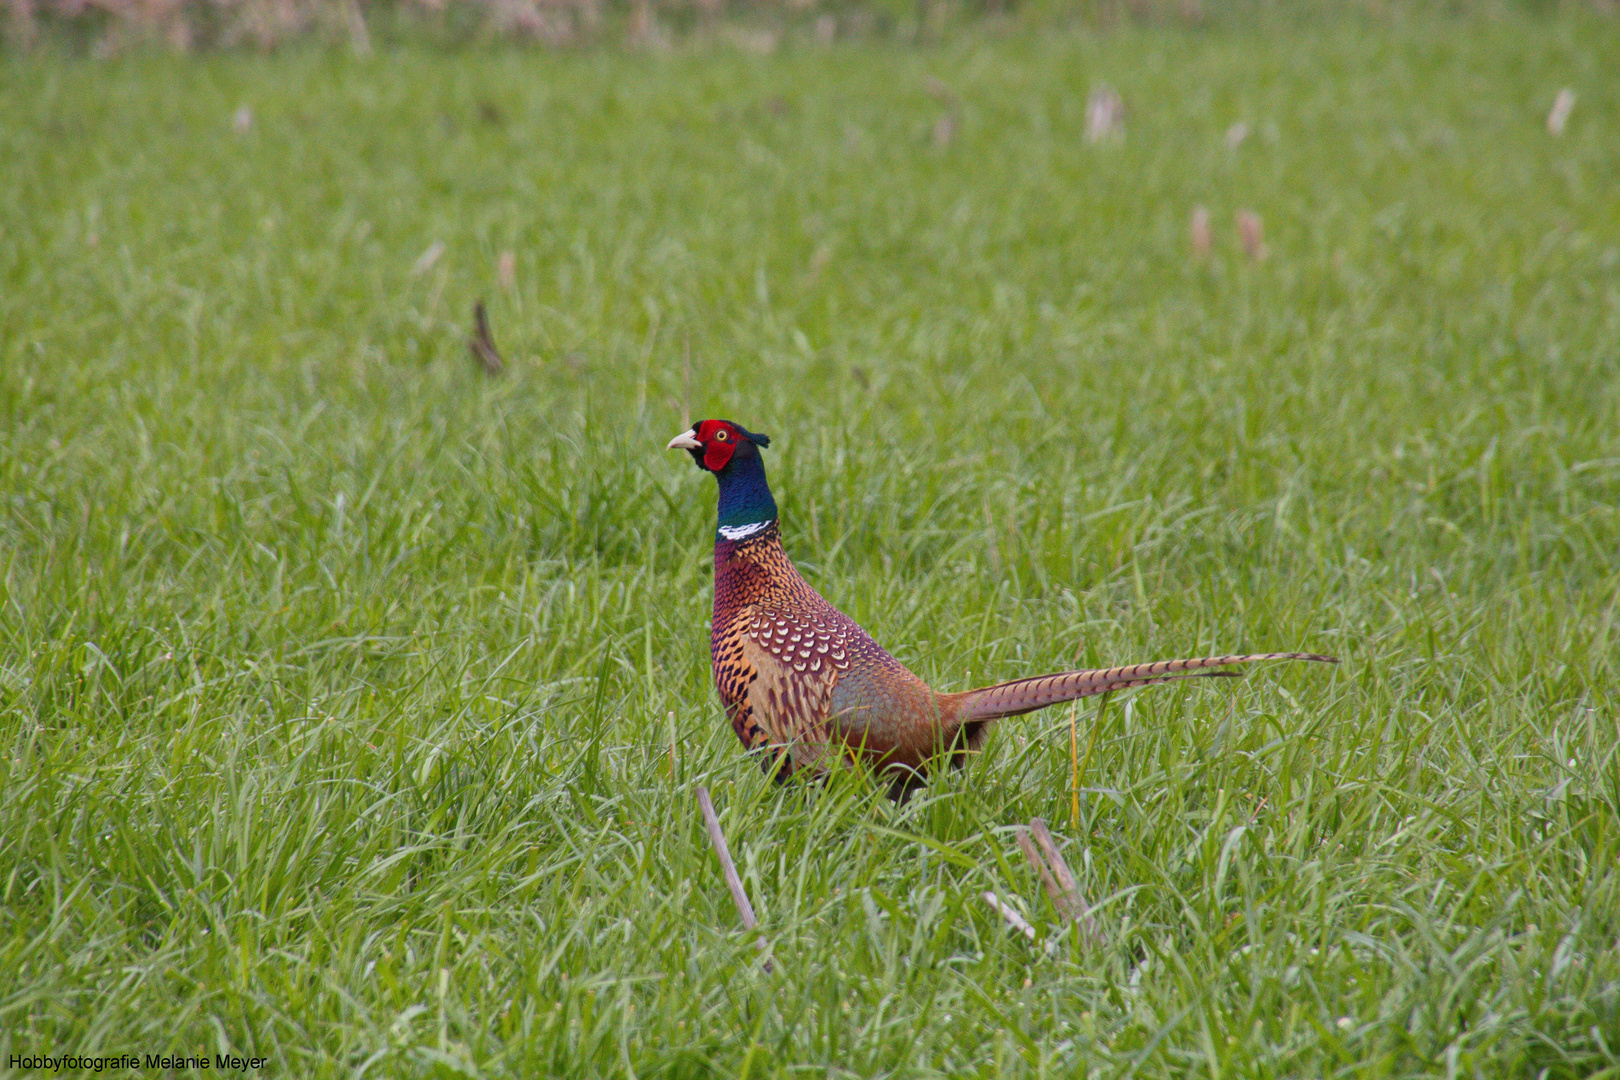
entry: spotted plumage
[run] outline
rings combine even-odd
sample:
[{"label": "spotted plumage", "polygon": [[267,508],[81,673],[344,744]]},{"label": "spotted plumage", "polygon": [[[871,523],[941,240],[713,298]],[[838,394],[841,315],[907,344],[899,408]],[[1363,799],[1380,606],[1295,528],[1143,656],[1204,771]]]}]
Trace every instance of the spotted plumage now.
[{"label": "spotted plumage", "polygon": [[798,770],[823,771],[838,760],[861,758],[894,776],[893,795],[908,792],[937,758],[958,766],[980,745],[993,721],[1072,699],[1187,678],[1232,675],[1221,668],[1246,662],[1283,659],[1334,662],[1330,657],[1304,653],[1226,655],[1039,676],[953,694],[938,694],[881,647],[861,627],[825,600],[795,569],[782,547],[776,510],[759,452],[770,440],[728,421],[707,419],[670,441],[669,449],[687,449],[701,468],[717,475],[720,493],[714,557],[715,591],[710,643],[716,686],[735,733],[746,749],[760,753],[766,770],[782,780]]}]

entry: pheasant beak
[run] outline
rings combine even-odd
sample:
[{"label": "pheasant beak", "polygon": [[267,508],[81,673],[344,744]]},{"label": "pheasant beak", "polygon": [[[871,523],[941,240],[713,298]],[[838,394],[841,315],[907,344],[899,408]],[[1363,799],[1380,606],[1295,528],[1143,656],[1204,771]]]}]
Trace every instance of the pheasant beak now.
[{"label": "pheasant beak", "polygon": [[688,450],[703,450],[702,444],[693,436],[692,430],[680,434],[670,440],[666,447],[667,450],[683,449]]}]

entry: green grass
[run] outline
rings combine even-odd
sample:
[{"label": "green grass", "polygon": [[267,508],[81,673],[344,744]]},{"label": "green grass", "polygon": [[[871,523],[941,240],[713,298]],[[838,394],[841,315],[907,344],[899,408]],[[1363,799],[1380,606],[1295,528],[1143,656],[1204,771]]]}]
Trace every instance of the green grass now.
[{"label": "green grass", "polygon": [[[667,54],[390,51],[366,63],[307,49],[261,58],[0,59],[0,564],[0,1054],[256,1052],[277,1076],[1587,1076],[1620,1074],[1620,152],[1620,39],[1611,20],[1411,20],[961,36],[928,48],[799,46],[767,59],[696,45]],[[922,675],[949,689],[1061,668],[1222,651],[1307,648],[1340,654],[1340,668],[1270,667],[1239,683],[1153,688],[1108,708],[1096,736],[1078,828],[1069,823],[1069,712],[1003,722],[984,755],[900,808],[860,775],[777,789],[737,749],[708,679],[712,482],[662,446],[680,427],[688,351],[692,416],[725,415],[764,432],[789,549],[813,583]],[[1051,820],[1105,928],[1095,948],[1062,933],[1010,830],[1036,814]],[[778,972],[758,972],[696,814],[694,785],[711,787]],[[472,300],[486,295],[511,374],[485,381],[464,350]],[[1085,94],[1106,80],[1130,106],[1123,142],[1083,143]],[[1271,258],[1251,265],[1232,236],[1238,208],[1263,214]],[[1043,944],[1010,934],[978,896],[991,889],[1027,910]],[[929,75],[959,94],[956,138],[937,147]],[[1216,251],[1202,264],[1186,254],[1193,205],[1211,209]],[[1580,95],[1562,139],[1543,120],[1560,86]],[[501,252],[515,253],[515,288],[497,282]]]}]

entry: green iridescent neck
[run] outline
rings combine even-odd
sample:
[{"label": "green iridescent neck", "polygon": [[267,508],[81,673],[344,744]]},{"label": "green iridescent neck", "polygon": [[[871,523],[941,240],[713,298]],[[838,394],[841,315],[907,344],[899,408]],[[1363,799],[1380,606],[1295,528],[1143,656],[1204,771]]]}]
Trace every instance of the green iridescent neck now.
[{"label": "green iridescent neck", "polygon": [[752,452],[740,452],[716,475],[719,487],[717,538],[734,540],[756,533],[778,517],[778,510],[769,488],[762,460],[757,450],[749,447]]}]

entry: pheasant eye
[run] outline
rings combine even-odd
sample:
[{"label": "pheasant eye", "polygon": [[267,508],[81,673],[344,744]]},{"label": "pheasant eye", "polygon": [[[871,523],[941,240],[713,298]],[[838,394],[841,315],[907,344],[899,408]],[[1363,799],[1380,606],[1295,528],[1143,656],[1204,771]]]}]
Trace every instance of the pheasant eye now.
[{"label": "pheasant eye", "polygon": [[726,441],[728,438],[728,433],[723,429],[716,432],[715,438],[720,441]]}]

